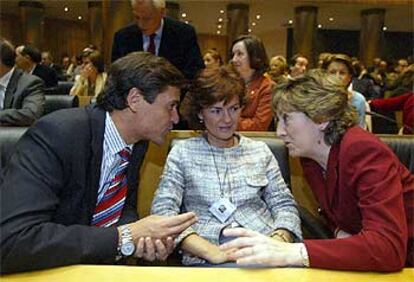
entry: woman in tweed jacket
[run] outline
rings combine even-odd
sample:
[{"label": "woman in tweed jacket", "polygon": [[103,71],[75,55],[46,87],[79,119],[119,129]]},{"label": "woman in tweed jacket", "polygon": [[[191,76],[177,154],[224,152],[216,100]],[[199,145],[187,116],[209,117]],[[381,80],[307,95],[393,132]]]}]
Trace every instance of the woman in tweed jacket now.
[{"label": "woman in tweed jacket", "polygon": [[220,251],[218,245],[229,239],[222,236],[222,231],[227,228],[239,226],[256,231],[282,241],[301,241],[300,221],[295,201],[284,181],[275,158],[265,143],[252,140],[235,133],[242,107],[245,103],[244,85],[238,74],[227,67],[217,69],[205,70],[196,78],[184,102],[183,113],[194,129],[205,129],[200,136],[182,141],[173,147],[168,157],[160,183],[153,202],[151,213],[163,215],[173,215],[186,211],[195,211],[199,221],[178,236],[176,242],[183,252],[183,265],[218,264],[229,262],[229,252]]}]

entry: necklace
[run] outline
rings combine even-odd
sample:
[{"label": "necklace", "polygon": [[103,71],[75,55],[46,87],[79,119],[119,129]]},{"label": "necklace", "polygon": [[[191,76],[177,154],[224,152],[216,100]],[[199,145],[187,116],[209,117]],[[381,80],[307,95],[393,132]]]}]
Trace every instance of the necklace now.
[{"label": "necklace", "polygon": [[219,171],[215,157],[212,147],[212,146],[209,142],[207,136],[205,136],[207,142],[209,147],[210,152],[213,158],[213,161],[216,172],[217,177],[219,182],[220,192],[220,197],[223,198],[224,198],[224,183],[225,185],[228,169],[228,164],[225,156],[224,154],[226,164],[225,171],[222,183],[220,176]]}]

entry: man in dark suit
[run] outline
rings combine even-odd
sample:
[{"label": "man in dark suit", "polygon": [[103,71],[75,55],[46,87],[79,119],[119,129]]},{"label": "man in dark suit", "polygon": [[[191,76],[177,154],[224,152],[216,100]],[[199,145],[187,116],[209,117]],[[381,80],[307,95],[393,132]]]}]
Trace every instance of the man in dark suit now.
[{"label": "man in dark suit", "polygon": [[84,108],[75,108],[58,111],[46,116],[33,125],[20,140],[0,180],[0,235],[1,273],[7,273],[83,263],[95,264],[115,262],[119,258],[134,256],[148,260],[165,259],[174,247],[174,237],[196,221],[194,212],[168,217],[152,215],[138,220],[137,209],[137,189],[139,182],[139,171],[150,140],[161,145],[174,123],[178,122],[177,106],[179,102],[180,88],[184,79],[183,75],[165,59],[143,52],[134,52],[112,64],[107,85],[97,102]]},{"label": "man in dark suit", "polygon": [[41,60],[41,54],[38,49],[33,46],[29,45],[22,45],[16,48],[16,65],[23,70],[28,73],[32,74],[41,78],[44,82],[46,88],[57,87],[58,81],[58,76],[55,70],[46,66],[40,64]]},{"label": "man in dark suit", "polygon": [[133,51],[148,51],[167,59],[183,73],[188,79],[192,79],[198,71],[204,67],[195,31],[193,27],[187,24],[183,23],[171,18],[165,17],[165,0],[131,0],[132,10],[136,22],[116,32],[114,36],[112,50],[112,61],[113,61]]},{"label": "man in dark suit", "polygon": [[41,61],[42,65],[44,65],[52,69],[56,72],[58,79],[58,81],[65,81],[66,79],[64,76],[63,71],[63,67],[58,64],[54,63],[53,58],[50,51],[45,51],[41,53]]},{"label": "man in dark suit", "polygon": [[0,122],[0,126],[4,125],[9,126],[29,126],[43,114],[44,98],[44,89],[42,80],[34,75],[27,74],[20,70],[14,68],[15,60],[15,53],[14,48],[11,43],[3,39],[0,39]]}]

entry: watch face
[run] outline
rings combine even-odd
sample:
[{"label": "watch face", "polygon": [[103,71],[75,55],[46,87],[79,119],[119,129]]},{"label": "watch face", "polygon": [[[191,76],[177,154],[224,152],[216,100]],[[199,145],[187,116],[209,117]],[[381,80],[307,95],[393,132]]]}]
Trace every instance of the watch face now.
[{"label": "watch face", "polygon": [[124,244],[122,244],[121,248],[121,252],[123,256],[130,256],[134,254],[135,248],[135,244],[132,242],[128,242]]}]

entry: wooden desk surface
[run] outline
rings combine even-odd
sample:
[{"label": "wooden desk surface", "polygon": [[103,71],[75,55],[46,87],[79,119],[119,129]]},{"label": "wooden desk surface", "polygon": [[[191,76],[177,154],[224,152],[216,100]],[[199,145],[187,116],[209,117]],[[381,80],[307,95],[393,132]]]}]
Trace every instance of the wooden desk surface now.
[{"label": "wooden desk surface", "polygon": [[345,281],[356,281],[360,282],[369,281],[382,282],[380,281],[399,282],[403,282],[414,281],[414,268],[407,268],[400,272],[394,273],[355,272],[335,271],[295,268],[253,269],[219,268],[166,267],[113,266],[80,265],[58,268],[42,271],[32,272],[2,276],[0,280],[5,282],[7,281],[44,282],[48,281],[59,282],[84,281],[114,282],[117,281],[126,282],[130,281],[139,282],[166,282],[170,281],[179,282],[219,282],[223,281],[236,282],[260,282],[281,281],[285,282],[330,281],[340,282]]}]

